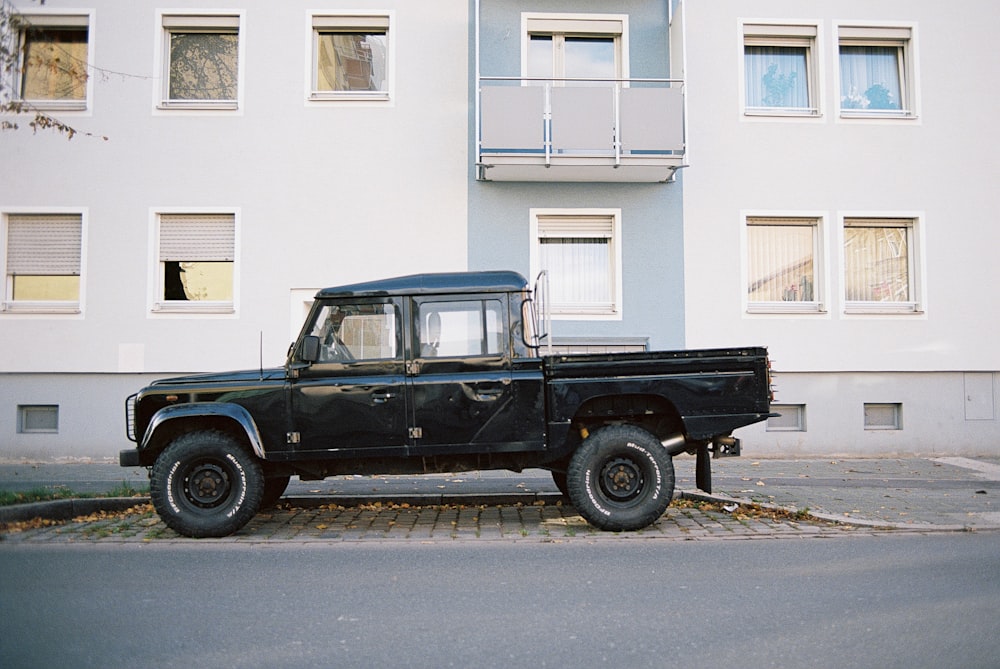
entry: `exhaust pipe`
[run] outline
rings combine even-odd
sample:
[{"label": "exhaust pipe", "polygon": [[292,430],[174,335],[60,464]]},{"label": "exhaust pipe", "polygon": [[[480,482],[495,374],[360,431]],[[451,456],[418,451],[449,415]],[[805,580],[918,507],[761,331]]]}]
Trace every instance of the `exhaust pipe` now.
[{"label": "exhaust pipe", "polygon": [[671,457],[676,456],[688,450],[687,441],[683,434],[678,433],[661,441],[661,443]]}]

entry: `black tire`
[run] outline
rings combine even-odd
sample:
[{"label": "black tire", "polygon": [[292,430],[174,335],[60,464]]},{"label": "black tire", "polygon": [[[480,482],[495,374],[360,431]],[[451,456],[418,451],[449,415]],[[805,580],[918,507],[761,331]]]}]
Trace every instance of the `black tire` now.
[{"label": "black tire", "polygon": [[290,481],[290,476],[284,476],[266,477],[264,481],[264,485],[260,509],[269,509],[276,505],[278,501],[285,492]]},{"label": "black tire", "polygon": [[264,479],[260,463],[242,444],[227,434],[214,431],[200,431],[180,436],[160,454],[153,465],[150,482],[151,501],[162,519],[170,528],[185,536],[198,538],[227,536],[242,528],[259,510],[264,489]]},{"label": "black tire", "polygon": [[637,426],[606,426],[587,438],[572,456],[567,473],[570,500],[584,519],[599,529],[613,531],[628,531],[641,529],[655,522],[664,512],[672,500],[675,480],[672,459],[655,436]]}]

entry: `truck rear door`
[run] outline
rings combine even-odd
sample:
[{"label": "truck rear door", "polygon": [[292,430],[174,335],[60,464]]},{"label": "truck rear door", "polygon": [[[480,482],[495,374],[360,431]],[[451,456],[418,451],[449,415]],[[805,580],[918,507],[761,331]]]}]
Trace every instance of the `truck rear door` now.
[{"label": "truck rear door", "polygon": [[[535,396],[518,393],[512,379],[507,294],[486,293],[481,295],[427,296],[412,298],[412,344],[407,369],[410,385],[412,453],[422,455],[500,451],[525,448],[524,420],[543,422]],[[542,446],[540,431],[535,431],[538,449]]]}]

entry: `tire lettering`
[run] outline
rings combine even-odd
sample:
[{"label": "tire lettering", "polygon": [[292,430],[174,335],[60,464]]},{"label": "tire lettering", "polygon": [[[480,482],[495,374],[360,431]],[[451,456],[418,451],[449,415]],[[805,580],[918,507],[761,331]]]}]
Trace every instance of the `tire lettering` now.
[{"label": "tire lettering", "polygon": [[166,485],[167,499],[168,503],[175,514],[180,514],[181,510],[176,503],[174,497],[174,487],[173,482],[175,474],[180,465],[180,461],[175,461],[172,466],[167,478],[167,487]]},{"label": "tire lettering", "polygon": [[640,452],[647,459],[648,459],[655,473],[655,484],[652,496],[653,500],[659,499],[661,492],[661,472],[653,456],[644,448],[633,442],[626,442],[627,447]]},{"label": "tire lettering", "polygon": [[234,466],[239,472],[241,484],[240,491],[240,496],[235,504],[226,515],[227,518],[230,518],[237,513],[242,506],[246,496],[247,490],[247,484],[245,471],[236,458],[231,454],[227,452],[226,457]]},{"label": "tire lettering", "polygon": [[585,473],[585,488],[592,504],[593,504],[594,508],[605,516],[610,516],[611,512],[603,508],[595,497],[592,484],[591,486],[591,478],[592,472],[588,469]]}]

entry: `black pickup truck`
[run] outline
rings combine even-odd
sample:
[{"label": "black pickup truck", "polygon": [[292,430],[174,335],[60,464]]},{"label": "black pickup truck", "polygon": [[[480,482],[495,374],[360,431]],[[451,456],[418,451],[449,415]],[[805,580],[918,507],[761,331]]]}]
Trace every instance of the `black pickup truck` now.
[{"label": "black pickup truck", "polygon": [[635,530],[653,523],[670,503],[674,488],[673,455],[696,453],[697,487],[711,491],[709,455],[739,455],[739,442],[730,435],[734,429],[768,418],[771,394],[767,351],[760,347],[609,354],[547,355],[543,292],[515,272],[498,271],[415,275],[320,290],[283,367],[158,380],[126,400],[127,431],[137,447],[120,452],[120,465],[149,467],[151,500],[167,526],[191,537],[224,536],[241,529],[260,509],[276,503],[293,475],[310,481],[341,474],[412,474],[494,469],[545,468],[587,522],[606,530]]}]

